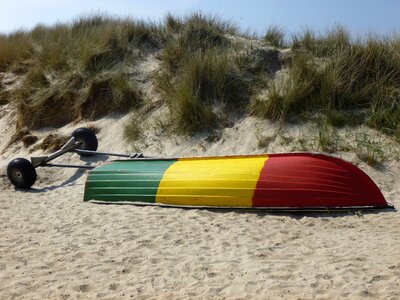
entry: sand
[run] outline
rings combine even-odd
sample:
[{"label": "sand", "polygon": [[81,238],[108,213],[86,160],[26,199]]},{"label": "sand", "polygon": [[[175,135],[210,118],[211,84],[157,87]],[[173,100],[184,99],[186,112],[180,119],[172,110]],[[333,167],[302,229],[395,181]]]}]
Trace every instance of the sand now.
[{"label": "sand", "polygon": [[[39,178],[32,191],[16,191],[6,179],[5,170],[8,161],[17,156],[41,155],[40,150],[31,154],[19,143],[5,150],[0,157],[0,299],[269,299],[310,299],[314,298],[329,299],[346,298],[400,299],[400,211],[366,213],[296,214],[277,214],[255,211],[185,209],[127,205],[106,205],[82,202],[85,177],[85,171],[38,168]],[[257,135],[266,135],[277,130],[271,124],[259,123],[253,118],[245,118],[223,131],[216,141],[207,141],[205,136],[200,134],[192,138],[177,137],[168,139],[149,131],[146,139],[136,145],[150,155],[175,156],[257,153],[265,151],[257,146]],[[339,154],[345,158],[356,163],[377,182],[388,202],[400,208],[400,167],[397,161],[388,161],[383,170],[376,170],[359,161],[351,154]],[[121,132],[127,116],[114,115],[94,122],[101,130],[98,136],[101,150],[127,152],[131,147],[123,142]],[[9,106],[2,106],[0,122],[0,152],[13,132],[14,112]],[[59,162],[87,163],[96,159],[80,159],[76,154],[66,154]],[[66,134],[86,123],[64,126],[58,132]],[[34,133],[41,138],[55,129],[48,128]],[[286,151],[276,145],[270,152]]]}]

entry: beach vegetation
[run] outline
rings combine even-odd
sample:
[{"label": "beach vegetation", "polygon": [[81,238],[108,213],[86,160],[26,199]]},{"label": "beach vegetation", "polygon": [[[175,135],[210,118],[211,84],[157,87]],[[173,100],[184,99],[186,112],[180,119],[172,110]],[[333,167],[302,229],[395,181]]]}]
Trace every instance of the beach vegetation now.
[{"label": "beach vegetation", "polygon": [[266,33],[264,37],[264,40],[271,45],[275,47],[281,48],[284,47],[285,43],[285,34],[284,30],[280,27],[276,25],[273,25],[269,26]]},{"label": "beach vegetation", "polygon": [[[400,110],[400,58],[397,54],[400,48],[400,38],[396,37],[388,38],[378,38],[372,35],[363,40],[352,41],[346,31],[342,27],[328,32],[325,36],[318,36],[308,29],[299,36],[294,36],[292,43],[293,55],[287,65],[288,71],[287,76],[276,80],[270,86],[266,96],[253,98],[249,107],[250,113],[270,119],[290,121],[305,113],[319,113],[329,116],[330,120],[338,126],[362,123],[395,137],[399,136]],[[357,112],[351,115],[347,112]]]},{"label": "beach vegetation", "polygon": [[[270,26],[264,36],[257,40],[242,33],[236,25],[218,17],[197,12],[180,17],[169,14],[159,23],[97,14],[84,16],[67,23],[60,23],[50,26],[40,24],[29,30],[0,35],[0,74],[13,73],[19,81],[11,88],[0,83],[0,104],[11,104],[17,109],[17,130],[62,126],[72,121],[93,120],[113,112],[133,112],[148,104],[142,87],[152,85],[159,97],[156,105],[165,106],[169,113],[168,124],[181,134],[190,134],[224,128],[228,116],[242,117],[249,115],[281,122],[308,122],[317,116],[324,122],[318,124],[316,143],[321,151],[332,152],[340,148],[335,141],[338,128],[366,125],[400,142],[400,41],[399,35],[354,37],[340,24],[319,34],[308,28],[289,36],[279,26]],[[154,73],[138,80],[136,67],[150,57],[159,64]],[[133,120],[125,135],[137,140],[139,127]],[[361,157],[380,157],[371,150]],[[259,144],[268,147],[268,140]]]}]

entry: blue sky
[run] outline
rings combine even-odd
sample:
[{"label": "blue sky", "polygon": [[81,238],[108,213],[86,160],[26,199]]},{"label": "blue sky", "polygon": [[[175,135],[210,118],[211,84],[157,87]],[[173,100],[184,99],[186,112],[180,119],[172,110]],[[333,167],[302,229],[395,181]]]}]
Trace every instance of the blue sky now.
[{"label": "blue sky", "polygon": [[194,11],[201,11],[217,15],[225,19],[231,20],[244,29],[263,33],[270,24],[278,25],[290,32],[296,32],[305,27],[309,27],[317,31],[323,31],[328,27],[335,24],[345,25],[354,34],[366,34],[370,32],[389,34],[400,31],[400,0],[394,0],[263,0],[246,1],[224,0],[124,0],[0,0],[0,32],[7,33],[21,28],[28,29],[39,23],[52,24],[58,21],[69,21],[81,15],[97,12],[106,12],[112,15],[137,17],[143,19],[160,20],[168,11],[179,16]]}]

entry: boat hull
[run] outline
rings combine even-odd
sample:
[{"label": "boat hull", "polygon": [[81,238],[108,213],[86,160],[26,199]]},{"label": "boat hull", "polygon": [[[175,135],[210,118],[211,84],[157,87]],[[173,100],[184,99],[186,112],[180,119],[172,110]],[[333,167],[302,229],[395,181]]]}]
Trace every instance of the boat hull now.
[{"label": "boat hull", "polygon": [[217,157],[166,159],[142,159],[114,161],[95,168],[89,173],[85,187],[84,201],[94,200],[112,202],[124,201],[179,206],[260,208],[275,209],[303,209],[307,210],[353,208],[385,208],[390,207],[377,186],[365,173],[353,165],[340,159],[322,154],[300,153],[284,154]]}]

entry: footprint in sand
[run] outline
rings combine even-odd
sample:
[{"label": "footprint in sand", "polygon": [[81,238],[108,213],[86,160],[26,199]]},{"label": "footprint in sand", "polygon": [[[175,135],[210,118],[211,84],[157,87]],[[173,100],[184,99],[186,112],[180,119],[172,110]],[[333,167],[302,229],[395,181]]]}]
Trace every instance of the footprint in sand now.
[{"label": "footprint in sand", "polygon": [[79,291],[82,292],[88,292],[90,290],[90,286],[87,284],[82,284],[84,285],[79,285],[78,288]]}]

